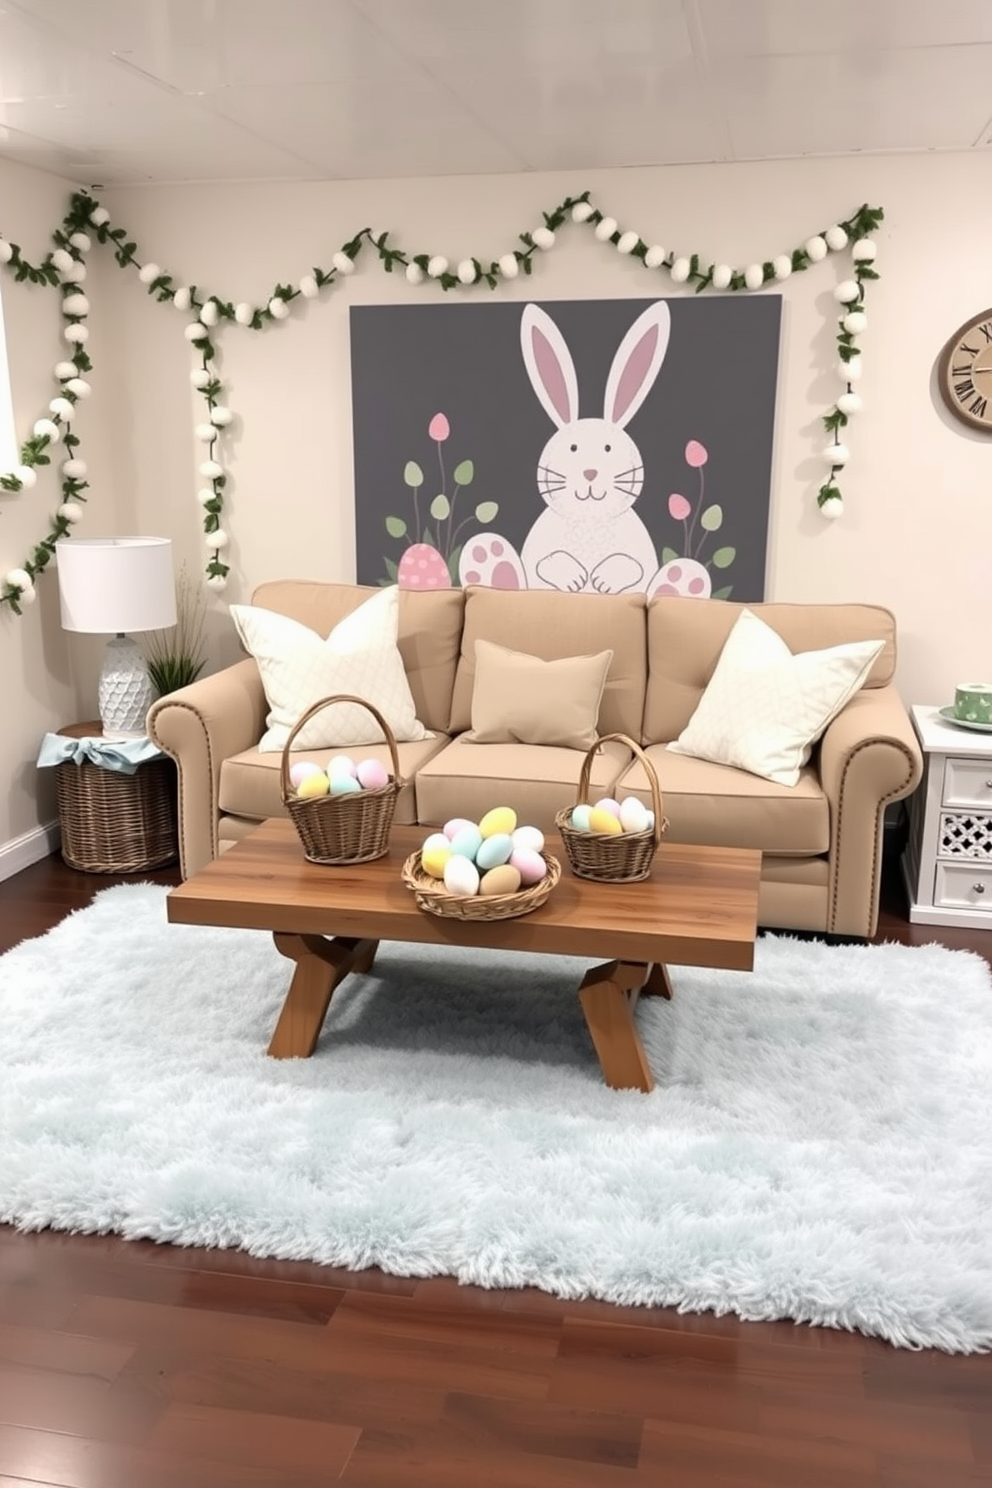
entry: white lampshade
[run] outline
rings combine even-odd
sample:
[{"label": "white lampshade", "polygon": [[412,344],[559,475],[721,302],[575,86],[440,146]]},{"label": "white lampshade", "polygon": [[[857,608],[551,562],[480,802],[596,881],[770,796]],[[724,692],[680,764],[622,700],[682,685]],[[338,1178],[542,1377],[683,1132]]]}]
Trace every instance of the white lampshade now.
[{"label": "white lampshade", "polygon": [[68,631],[99,634],[120,634],[170,628],[177,622],[171,540],[157,537],[124,537],[118,538],[61,540],[55,544],[61,605],[61,625]]}]

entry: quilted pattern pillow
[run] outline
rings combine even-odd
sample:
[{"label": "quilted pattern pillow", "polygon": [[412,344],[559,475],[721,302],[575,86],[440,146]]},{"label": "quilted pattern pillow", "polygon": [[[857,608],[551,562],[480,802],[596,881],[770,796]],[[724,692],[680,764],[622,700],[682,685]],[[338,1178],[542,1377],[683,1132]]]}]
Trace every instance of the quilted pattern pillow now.
[{"label": "quilted pattern pillow", "polygon": [[[419,720],[397,643],[398,619],[398,588],[392,585],[379,591],[336,625],[326,638],[289,617],[259,607],[230,605],[230,612],[242,643],[258,664],[268,706],[267,729],[258,746],[260,752],[278,752],[284,748],[291,730],[312,704],[333,694],[351,694],[371,702],[384,716],[399,743],[433,737]],[[373,715],[357,704],[335,704],[315,715],[294,738],[293,750],[346,747],[383,741],[384,735]]]}]

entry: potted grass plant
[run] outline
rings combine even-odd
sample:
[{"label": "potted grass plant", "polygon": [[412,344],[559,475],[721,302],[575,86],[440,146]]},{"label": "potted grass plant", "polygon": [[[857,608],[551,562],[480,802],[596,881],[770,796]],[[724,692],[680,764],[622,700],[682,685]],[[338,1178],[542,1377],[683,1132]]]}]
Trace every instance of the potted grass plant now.
[{"label": "potted grass plant", "polygon": [[150,632],[146,644],[148,669],[157,696],[161,697],[189,684],[197,678],[205,665],[204,643],[205,601],[202,588],[191,580],[187,567],[183,564],[176,579],[176,625],[166,630]]}]

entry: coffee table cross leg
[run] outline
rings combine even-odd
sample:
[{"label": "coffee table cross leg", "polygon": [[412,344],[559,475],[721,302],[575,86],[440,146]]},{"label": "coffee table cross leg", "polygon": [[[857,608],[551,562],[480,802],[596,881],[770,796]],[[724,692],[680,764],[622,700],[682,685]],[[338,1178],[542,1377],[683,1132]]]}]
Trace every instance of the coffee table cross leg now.
[{"label": "coffee table cross leg", "polygon": [[367,971],[371,968],[378,945],[377,941],[341,937],[329,940],[317,935],[276,932],[273,937],[276,949],[297,964],[267,1052],[273,1058],[309,1057],[313,1053],[335,988],[353,970]]},{"label": "coffee table cross leg", "polygon": [[647,964],[612,961],[591,969],[584,978],[579,990],[580,1001],[586,1021],[607,1085],[615,1089],[638,1089],[648,1094],[654,1087],[653,1075],[634,1020],[634,1010],[641,990],[664,993],[660,987],[651,985],[655,968]]},{"label": "coffee table cross leg", "polygon": [[647,979],[641,989],[641,996],[660,996],[668,1000],[672,1000],[673,992],[673,987],[667,967],[664,963],[656,962],[651,965]]}]

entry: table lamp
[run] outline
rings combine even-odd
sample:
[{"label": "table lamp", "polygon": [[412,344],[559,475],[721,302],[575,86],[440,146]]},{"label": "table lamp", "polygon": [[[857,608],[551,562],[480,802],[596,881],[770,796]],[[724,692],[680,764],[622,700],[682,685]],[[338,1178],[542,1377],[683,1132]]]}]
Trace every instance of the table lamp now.
[{"label": "table lamp", "polygon": [[63,629],[74,632],[110,635],[99,681],[99,709],[104,736],[122,739],[145,736],[145,715],[155,696],[145,656],[128,632],[159,630],[176,625],[177,619],[171,540],[157,537],[125,537],[98,539],[64,539],[55,543]]}]

